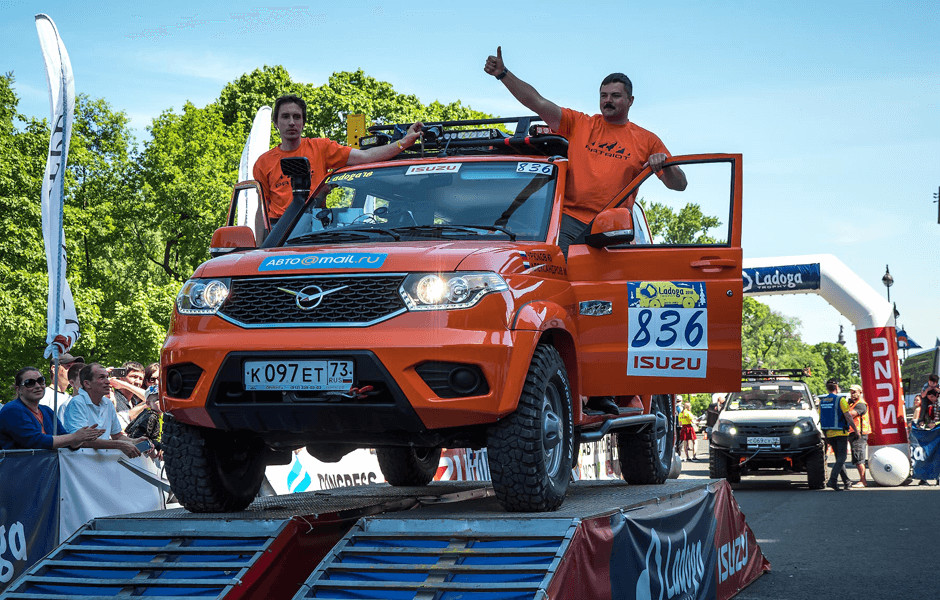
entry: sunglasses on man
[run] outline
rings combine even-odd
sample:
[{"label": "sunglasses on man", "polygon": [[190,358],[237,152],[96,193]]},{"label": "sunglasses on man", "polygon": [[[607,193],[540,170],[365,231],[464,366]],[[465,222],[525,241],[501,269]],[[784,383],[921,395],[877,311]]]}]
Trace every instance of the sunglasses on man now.
[{"label": "sunglasses on man", "polygon": [[45,385],[46,381],[45,376],[39,376],[41,377],[28,379],[23,380],[20,386],[23,387],[30,387],[38,383],[40,385]]}]

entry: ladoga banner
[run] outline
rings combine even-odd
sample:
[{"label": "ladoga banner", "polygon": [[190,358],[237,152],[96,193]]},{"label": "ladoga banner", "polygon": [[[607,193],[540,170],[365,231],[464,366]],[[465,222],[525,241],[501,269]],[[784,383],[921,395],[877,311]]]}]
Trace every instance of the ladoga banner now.
[{"label": "ladoga banner", "polygon": [[929,480],[940,478],[940,428],[936,428],[927,430],[915,427],[911,428],[911,440],[913,464],[913,475],[914,479]]},{"label": "ladoga banner", "polygon": [[4,590],[14,579],[54,548],[57,543],[56,527],[58,522],[59,470],[56,451],[12,451],[0,453],[0,593]]},{"label": "ladoga banner", "polygon": [[639,600],[729,599],[770,568],[725,481],[719,481],[676,497],[671,497],[625,512],[583,520],[549,588],[549,597],[560,600],[590,598],[597,600],[628,598]]}]

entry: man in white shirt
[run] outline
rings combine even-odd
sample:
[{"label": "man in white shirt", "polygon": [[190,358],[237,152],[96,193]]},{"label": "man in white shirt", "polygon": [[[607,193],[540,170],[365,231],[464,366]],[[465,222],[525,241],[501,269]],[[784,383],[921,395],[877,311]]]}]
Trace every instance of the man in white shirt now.
[{"label": "man in white shirt", "polygon": [[110,400],[110,386],[108,371],[98,363],[93,363],[83,368],[80,375],[81,390],[71,400],[66,408],[64,426],[70,431],[75,431],[82,427],[92,425],[105,431],[99,439],[85,443],[83,447],[99,449],[119,449],[129,458],[139,457],[141,453],[135,445],[147,438],[130,438],[123,431],[117,416],[114,405]]}]

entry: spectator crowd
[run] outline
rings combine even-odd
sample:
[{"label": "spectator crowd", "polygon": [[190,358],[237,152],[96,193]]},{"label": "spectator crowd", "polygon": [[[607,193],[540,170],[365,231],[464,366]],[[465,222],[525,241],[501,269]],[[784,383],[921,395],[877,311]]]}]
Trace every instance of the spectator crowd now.
[{"label": "spectator crowd", "polygon": [[117,449],[130,459],[145,454],[155,459],[160,454],[163,416],[158,403],[159,363],[153,363],[145,367],[139,362],[130,361],[117,368],[107,368],[97,363],[86,364],[83,357],[65,353],[59,356],[58,366],[52,362],[46,376],[36,367],[28,366],[19,370],[14,377],[12,398],[6,397],[0,411],[0,450],[73,448]]}]

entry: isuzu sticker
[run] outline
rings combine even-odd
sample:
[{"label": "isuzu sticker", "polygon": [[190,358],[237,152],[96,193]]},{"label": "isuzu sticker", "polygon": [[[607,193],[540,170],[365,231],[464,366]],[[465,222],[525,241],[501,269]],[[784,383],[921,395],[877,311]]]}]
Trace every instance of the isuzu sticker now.
[{"label": "isuzu sticker", "polygon": [[516,173],[523,173],[537,175],[549,176],[553,173],[554,165],[550,163],[528,162],[517,162]]},{"label": "isuzu sticker", "polygon": [[640,281],[628,283],[628,357],[627,374],[639,376],[684,377],[705,378],[707,367],[708,334],[707,327],[707,302],[705,285],[701,282]]},{"label": "isuzu sticker", "polygon": [[443,164],[419,165],[410,166],[406,171],[404,175],[434,174],[451,173],[455,173],[459,171],[462,163],[447,163]]},{"label": "isuzu sticker", "polygon": [[262,261],[258,268],[258,272],[286,270],[309,269],[376,269],[381,267],[388,255],[384,253],[318,253],[279,257],[269,257]]}]

